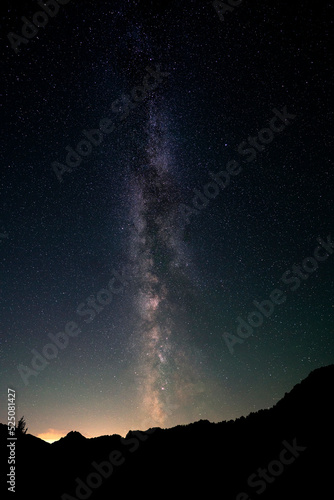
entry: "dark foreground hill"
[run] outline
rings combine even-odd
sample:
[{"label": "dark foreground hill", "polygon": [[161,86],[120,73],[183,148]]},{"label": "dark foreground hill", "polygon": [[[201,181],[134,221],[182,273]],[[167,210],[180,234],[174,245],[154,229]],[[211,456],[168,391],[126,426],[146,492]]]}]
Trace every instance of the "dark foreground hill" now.
[{"label": "dark foreground hill", "polygon": [[[195,493],[209,499],[218,498],[231,500],[328,498],[332,496],[332,479],[333,417],[332,396],[334,381],[334,364],[314,371],[273,407],[230,422],[212,423],[203,420],[186,426],[179,426],[169,429],[151,429],[145,432],[129,432],[125,439],[117,435],[86,439],[79,433],[73,432],[51,445],[29,434],[23,436],[16,442],[16,494],[8,493],[8,498],[29,498],[48,500],[87,500],[145,497],[151,499],[171,495],[175,498],[192,498]],[[0,424],[2,473],[8,469],[6,445],[7,427]]]}]

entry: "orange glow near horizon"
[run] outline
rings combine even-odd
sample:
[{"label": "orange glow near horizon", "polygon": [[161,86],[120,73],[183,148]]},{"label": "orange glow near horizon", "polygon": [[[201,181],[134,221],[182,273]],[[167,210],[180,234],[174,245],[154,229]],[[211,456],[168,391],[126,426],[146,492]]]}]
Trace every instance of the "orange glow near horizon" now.
[{"label": "orange glow near horizon", "polygon": [[[78,429],[78,427],[69,428],[65,429],[63,428],[59,429],[53,428],[49,428],[41,432],[36,431],[31,426],[27,432],[49,443],[52,443],[66,436],[69,432],[73,431],[78,432],[86,438],[91,438],[98,437],[102,435],[109,435],[118,434],[125,438],[127,432],[131,429],[119,429],[119,432],[115,428],[111,431],[105,428],[105,426],[101,426],[100,432],[94,428],[90,429],[91,428],[80,429],[80,425]],[[137,426],[133,429],[137,430]]]},{"label": "orange glow near horizon", "polygon": [[56,441],[65,436],[69,431],[60,430],[49,428],[46,432],[38,434],[37,433],[37,437],[49,443],[52,443]]}]

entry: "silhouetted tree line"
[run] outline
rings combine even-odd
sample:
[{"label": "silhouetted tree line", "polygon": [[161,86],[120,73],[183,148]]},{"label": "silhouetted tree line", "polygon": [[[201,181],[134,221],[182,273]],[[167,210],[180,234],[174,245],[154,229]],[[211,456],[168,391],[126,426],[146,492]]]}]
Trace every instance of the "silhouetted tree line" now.
[{"label": "silhouetted tree line", "polygon": [[[82,500],[105,500],[118,497],[143,496],[155,499],[163,494],[189,498],[201,491],[208,498],[218,497],[234,500],[273,499],[328,498],[331,491],[331,462],[328,453],[333,444],[333,413],[330,395],[334,380],[334,365],[313,371],[304,381],[297,385],[272,408],[250,413],[247,417],[216,423],[203,420],[187,425],[180,425],[170,429],[150,429],[146,431],[130,431],[125,438],[115,435],[87,439],[77,432],[72,432],[52,445],[26,433],[26,422],[22,416],[17,444],[17,488],[16,499],[31,497],[35,499]],[[0,437],[6,438],[7,427],[0,424]]]}]

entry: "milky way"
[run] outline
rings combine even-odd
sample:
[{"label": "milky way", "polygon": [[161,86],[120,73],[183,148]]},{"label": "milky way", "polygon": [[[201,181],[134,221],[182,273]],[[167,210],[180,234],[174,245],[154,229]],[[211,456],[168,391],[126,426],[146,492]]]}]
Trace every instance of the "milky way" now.
[{"label": "milky way", "polygon": [[[332,55],[329,45],[331,2],[318,3],[316,10],[310,2],[244,2],[221,19],[211,2],[123,0],[88,2],[70,2],[16,54],[7,35],[10,31],[21,35],[23,17],[32,21],[38,8],[31,2],[5,2],[2,85],[2,122],[6,122],[6,137],[2,150],[0,234],[1,300],[0,393],[17,388],[17,419],[24,415],[31,434],[46,436],[50,429],[58,437],[74,429],[90,437],[158,426],[170,427],[203,419],[219,422],[272,406],[314,369],[333,363],[333,256],[315,270],[287,300],[279,306],[231,353],[224,334],[236,335],[241,319],[247,322],[250,312],[269,297],[282,275],[313,253],[318,239],[333,233],[333,176],[330,126],[331,119]],[[75,150],[87,132],[96,131],[102,119],[115,120],[115,129],[91,150],[74,169],[66,172],[60,184],[51,163],[66,161],[69,146]],[[68,345],[25,385],[17,366],[31,364],[35,350],[40,353],[73,320],[82,331],[68,341]],[[285,108],[297,118],[263,147],[257,142],[275,109],[281,111]],[[243,170],[218,192],[211,181],[234,160]],[[110,303],[101,292],[116,271],[127,279],[122,293],[114,294]],[[77,313],[77,307],[90,301],[95,320],[88,324]],[[241,142],[257,143],[254,162],[238,152]],[[155,83],[145,68],[158,69],[169,76]],[[190,222],[184,227],[179,210],[185,207]],[[0,404],[0,422],[7,422],[6,405]],[[152,90],[139,94],[145,81]],[[195,200],[204,207],[194,214]]]},{"label": "milky way", "polygon": [[170,152],[166,117],[152,102],[149,107],[146,131],[146,144],[143,153],[135,155],[132,159],[134,165],[142,162],[142,169],[133,169],[129,189],[132,228],[129,247],[133,270],[137,275],[137,286],[134,302],[137,317],[133,345],[136,355],[135,377],[143,412],[148,424],[164,426],[172,414],[188,405],[194,394],[202,391],[201,385],[196,382],[197,378],[190,347],[184,334],[184,327],[180,321],[178,300],[183,300],[173,292],[173,283],[179,278],[188,279],[184,272],[189,263],[189,251],[183,241],[183,229],[179,216],[179,198],[177,186],[173,178],[173,160]]}]

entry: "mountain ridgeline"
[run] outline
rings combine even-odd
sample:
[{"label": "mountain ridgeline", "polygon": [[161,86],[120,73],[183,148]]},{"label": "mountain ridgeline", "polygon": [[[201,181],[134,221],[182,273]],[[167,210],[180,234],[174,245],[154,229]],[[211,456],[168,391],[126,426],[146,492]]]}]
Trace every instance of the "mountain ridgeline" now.
[{"label": "mountain ridgeline", "polygon": [[[334,376],[334,364],[313,371],[305,380],[298,384],[273,407],[227,422],[213,423],[203,420],[187,425],[166,429],[155,428],[144,431],[130,431],[125,438],[115,435],[87,439],[77,432],[72,432],[52,445],[29,434],[19,436],[16,443],[16,483],[15,494],[8,490],[9,484],[3,485],[7,491],[6,497],[18,499],[29,498],[48,500],[103,500],[142,495],[154,499],[170,494],[177,498],[188,498],[204,493],[205,498],[219,498],[231,500],[278,499],[329,498],[332,493],[331,481],[333,437],[333,408],[331,398]],[[0,424],[2,471],[8,471],[7,426]]]}]

